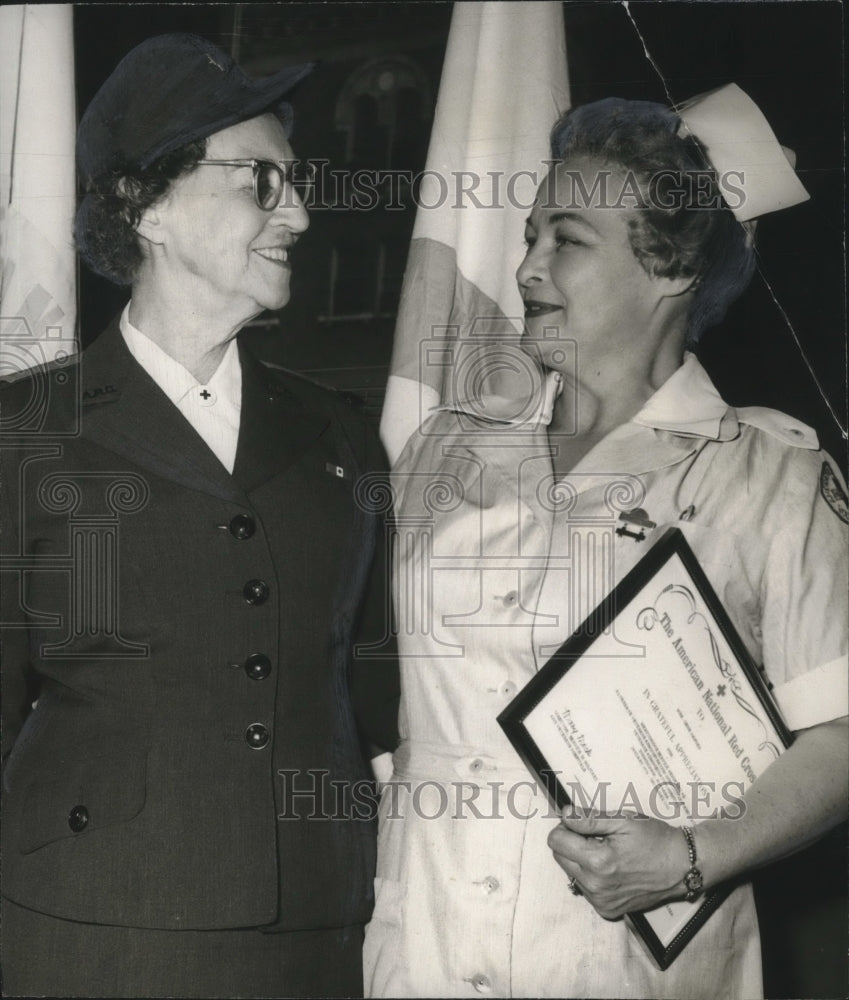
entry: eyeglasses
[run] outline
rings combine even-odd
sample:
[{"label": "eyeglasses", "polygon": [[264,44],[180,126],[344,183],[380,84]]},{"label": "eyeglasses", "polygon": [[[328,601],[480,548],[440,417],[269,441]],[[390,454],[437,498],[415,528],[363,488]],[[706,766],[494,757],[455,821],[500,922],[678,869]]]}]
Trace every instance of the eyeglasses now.
[{"label": "eyeglasses", "polygon": [[251,159],[236,159],[232,160],[216,159],[203,159],[198,161],[198,165],[216,165],[232,167],[251,167],[253,172],[253,194],[257,206],[264,211],[272,211],[279,205],[286,183],[295,183],[293,164],[286,162],[282,166],[274,161]]}]

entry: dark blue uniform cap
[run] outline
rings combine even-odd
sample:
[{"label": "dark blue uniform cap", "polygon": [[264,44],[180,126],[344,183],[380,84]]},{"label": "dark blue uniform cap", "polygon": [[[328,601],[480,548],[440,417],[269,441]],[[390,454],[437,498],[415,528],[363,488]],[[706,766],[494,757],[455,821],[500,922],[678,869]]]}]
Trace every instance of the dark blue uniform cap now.
[{"label": "dark blue uniform cap", "polygon": [[282,100],[313,67],[313,63],[289,67],[269,77],[251,81],[229,55],[202,38],[188,34],[166,34],[146,40],[126,55],[97,93],[83,115],[77,134],[77,164],[81,179],[87,187],[105,175],[135,168],[147,169],[158,158],[182,146],[266,112],[276,112],[289,136],[294,117],[291,106]]}]

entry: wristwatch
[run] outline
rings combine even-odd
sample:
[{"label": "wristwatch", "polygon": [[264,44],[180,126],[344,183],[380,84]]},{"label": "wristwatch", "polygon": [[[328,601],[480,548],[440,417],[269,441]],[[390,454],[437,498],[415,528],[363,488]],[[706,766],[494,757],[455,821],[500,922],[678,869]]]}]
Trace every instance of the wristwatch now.
[{"label": "wristwatch", "polygon": [[687,891],[686,898],[688,902],[693,902],[701,893],[703,889],[703,876],[696,864],[697,857],[692,827],[681,827],[687,844],[690,866],[683,879],[684,885]]}]

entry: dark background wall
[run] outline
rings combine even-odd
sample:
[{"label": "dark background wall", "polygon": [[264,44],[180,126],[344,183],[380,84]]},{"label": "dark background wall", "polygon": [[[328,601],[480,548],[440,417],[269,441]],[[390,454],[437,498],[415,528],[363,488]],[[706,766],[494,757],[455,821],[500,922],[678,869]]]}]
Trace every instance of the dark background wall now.
[{"label": "dark background wall", "polygon": [[[732,309],[723,326],[707,334],[699,352],[717,384],[732,403],[777,406],[816,427],[827,449],[846,467],[846,443],[822,395],[846,426],[846,364],[844,252],[842,5],[836,2],[681,3],[632,0],[630,10],[675,102],[734,80],[760,104],[782,142],[796,149],[799,172],[812,201],[764,219],[759,228],[762,267],[781,307],[759,277]],[[78,103],[82,109],[116,62],[144,37],[167,31],[192,31],[235,53],[251,74],[261,75],[288,64],[317,59],[320,65],[297,92],[294,148],[301,157],[330,160],[330,168],[423,169],[452,4],[416,3],[154,5],[78,5],[75,10]],[[414,215],[412,200],[391,211],[385,199],[369,213],[344,208],[317,212],[294,257],[293,300],[282,313],[262,318],[248,333],[262,355],[359,395],[375,416],[379,412],[388,366],[395,312]],[[846,828],[817,847],[765,871],[758,881],[769,997],[846,996]],[[573,104],[611,95],[665,101],[665,90],[624,7],[620,3],[567,1],[564,5]],[[80,277],[83,336],[90,339],[126,301],[127,293],[85,273]]]}]

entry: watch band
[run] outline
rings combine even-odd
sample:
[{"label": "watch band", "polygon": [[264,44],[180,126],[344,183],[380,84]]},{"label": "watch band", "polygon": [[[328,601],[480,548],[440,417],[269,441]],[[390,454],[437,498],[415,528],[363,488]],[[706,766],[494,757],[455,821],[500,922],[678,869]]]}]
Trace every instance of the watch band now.
[{"label": "watch band", "polygon": [[693,829],[685,826],[681,828],[687,845],[689,860],[689,868],[683,879],[684,885],[687,891],[686,898],[688,902],[693,902],[701,893],[703,889],[703,876],[696,864],[697,858]]}]

